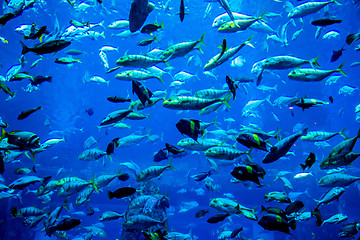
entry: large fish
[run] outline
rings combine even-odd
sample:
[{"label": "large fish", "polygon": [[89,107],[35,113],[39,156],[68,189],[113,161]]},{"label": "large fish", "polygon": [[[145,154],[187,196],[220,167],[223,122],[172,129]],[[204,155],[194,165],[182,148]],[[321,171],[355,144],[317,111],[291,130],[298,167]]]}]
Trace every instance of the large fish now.
[{"label": "large fish", "polygon": [[300,131],[281,140],[273,146],[271,147],[270,152],[266,154],[262,162],[265,163],[271,163],[279,159],[279,158],[284,156],[290,149],[292,145],[296,142],[298,138],[307,133],[308,128],[304,128],[304,129]]},{"label": "large fish", "polygon": [[150,3],[148,3],[148,0],[134,0],[131,5],[129,16],[129,26],[131,33],[135,32],[140,29],[146,20],[146,19],[148,15],[154,8],[154,4]]},{"label": "large fish", "polygon": [[70,41],[62,40],[49,40],[49,41],[37,44],[33,47],[27,47],[24,43],[20,41],[20,42],[22,46],[22,54],[25,54],[29,52],[33,52],[39,55],[50,53],[57,52],[65,48],[71,44],[71,42]]}]

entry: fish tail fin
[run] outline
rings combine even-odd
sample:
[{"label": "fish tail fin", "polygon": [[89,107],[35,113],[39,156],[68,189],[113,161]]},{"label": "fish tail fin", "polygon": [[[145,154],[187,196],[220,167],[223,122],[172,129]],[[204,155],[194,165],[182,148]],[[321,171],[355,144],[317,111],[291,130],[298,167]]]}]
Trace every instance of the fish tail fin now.
[{"label": "fish tail fin", "polygon": [[319,54],[319,56],[310,60],[310,63],[313,68],[316,68],[314,66],[320,67],[320,63],[319,65],[318,60],[320,56]]},{"label": "fish tail fin", "polygon": [[95,181],[96,173],[89,181],[89,182],[94,188],[96,192],[99,192],[99,190]]},{"label": "fish tail fin", "polygon": [[279,178],[278,174],[274,180],[274,183],[278,178],[279,180]]},{"label": "fish tail fin", "polygon": [[22,46],[22,52],[21,52],[23,55],[29,52],[30,52],[30,48],[25,45],[21,40],[20,42]]},{"label": "fish tail fin", "polygon": [[162,79],[163,71],[162,74],[161,72],[159,76],[156,76],[156,77],[161,83],[165,84],[164,80]]},{"label": "fish tail fin", "polygon": [[262,212],[266,211],[266,209],[262,204],[261,206],[261,210]]},{"label": "fish tail fin", "polygon": [[36,173],[35,164],[32,168],[32,170],[35,174]]},{"label": "fish tail fin", "polygon": [[198,41],[199,43],[204,45],[205,47],[204,38],[204,37],[206,33],[207,32],[203,33],[199,40]]},{"label": "fish tail fin", "polygon": [[335,0],[332,1],[332,2],[338,5],[343,5],[341,3]]},{"label": "fish tail fin", "polygon": [[307,166],[304,164],[300,164],[301,167],[304,172]]},{"label": "fish tail fin", "polygon": [[231,96],[231,93],[230,93],[226,95],[220,99],[222,103],[223,102],[229,110],[230,108],[231,110],[231,105],[230,107],[229,102],[231,98],[230,94]]},{"label": "fish tail fin", "polygon": [[254,36],[255,35],[252,35],[242,44],[246,45],[251,46],[249,47],[255,48],[250,42]]},{"label": "fish tail fin", "polygon": [[294,218],[293,220],[289,222],[289,227],[294,230],[296,229],[296,221]]},{"label": "fish tail fin", "polygon": [[11,215],[15,218],[17,215],[17,209],[18,211],[17,207],[12,207],[11,210]]},{"label": "fish tail fin", "polygon": [[69,195],[65,200],[62,206],[68,211],[70,211],[68,204],[68,201],[70,197]]},{"label": "fish tail fin", "polygon": [[265,100],[272,106],[273,106],[273,105],[270,99],[271,95],[268,95],[268,98],[267,96]]},{"label": "fish tail fin", "polygon": [[166,230],[167,230],[167,226],[166,225],[169,219],[169,217],[166,218],[160,223],[164,224]]},{"label": "fish tail fin", "polygon": [[113,192],[109,191],[108,192],[108,197],[110,200],[113,199],[114,195],[113,197]]},{"label": "fish tail fin", "polygon": [[43,34],[39,37],[38,38],[40,42],[41,43],[43,39]]},{"label": "fish tail fin", "polygon": [[30,154],[31,161],[32,160],[35,164],[35,152],[31,150],[29,150]]},{"label": "fish tail fin", "polygon": [[[278,87],[277,83],[274,87],[274,91],[277,92],[278,90],[277,85]],[[271,103],[271,105],[272,105],[272,104]]]},{"label": "fish tail fin", "polygon": [[347,139],[347,137],[348,136],[344,135],[344,132],[346,128],[343,128],[339,133],[340,136],[344,137],[344,139]]},{"label": "fish tail fin", "polygon": [[5,128],[2,128],[1,133],[0,141],[6,137],[7,136],[7,132],[3,129]]},{"label": "fish tail fin", "polygon": [[217,115],[216,115],[213,121],[212,120],[212,124],[216,127],[219,128],[219,126],[217,124]]},{"label": "fish tail fin", "polygon": [[19,199],[20,203],[23,204],[21,195],[23,191],[22,190],[18,192],[15,196],[15,197]]},{"label": "fish tail fin", "polygon": [[265,22],[266,22],[264,18],[264,17],[268,11],[267,10],[261,14],[258,18],[255,19],[260,20],[261,20]]},{"label": "fish tail fin", "polygon": [[355,33],[351,34],[350,34],[346,37],[346,41],[347,45],[351,45],[353,42],[357,40],[357,34]]},{"label": "fish tail fin", "polygon": [[164,26],[164,22],[161,22],[160,27],[160,28],[164,28],[162,29],[166,28]]},{"label": "fish tail fin", "polygon": [[105,29],[107,28],[104,26],[104,24],[105,20],[103,20],[99,23],[99,27],[100,26]]},{"label": "fish tail fin", "polygon": [[173,157],[172,159],[171,157],[168,167],[171,168],[173,170],[175,170],[175,168],[171,165]]},{"label": "fish tail fin", "polygon": [[338,72],[343,75],[347,77],[346,73],[343,71],[343,67],[345,63],[344,61],[336,70]]}]

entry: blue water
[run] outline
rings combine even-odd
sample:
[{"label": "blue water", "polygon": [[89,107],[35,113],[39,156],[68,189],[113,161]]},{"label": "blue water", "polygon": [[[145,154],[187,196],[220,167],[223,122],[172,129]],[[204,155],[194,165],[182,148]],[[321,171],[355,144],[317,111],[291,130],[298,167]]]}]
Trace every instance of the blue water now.
[{"label": "blue water", "polygon": [[[149,36],[138,34],[125,38],[110,35],[123,31],[97,27],[91,30],[105,32],[105,38],[73,40],[70,47],[55,54],[46,54],[35,68],[30,68],[31,63],[40,57],[28,52],[25,56],[27,62],[22,70],[34,75],[53,76],[53,82],[40,84],[39,89],[30,93],[24,91],[29,80],[6,83],[12,91],[16,91],[16,97],[8,101],[6,93],[0,92],[0,118],[9,124],[7,131],[30,131],[36,133],[42,142],[52,137],[48,133],[54,130],[66,131],[66,140],[36,155],[37,177],[51,176],[55,179],[68,176],[75,176],[86,179],[103,174],[116,174],[122,167],[122,172],[129,172],[131,178],[126,182],[114,181],[97,194],[92,195],[89,202],[91,207],[99,209],[93,216],[76,216],[72,213],[86,210],[83,206],[61,213],[82,219],[82,227],[99,223],[98,218],[102,212],[109,210],[124,212],[127,208],[128,200],[107,199],[107,191],[126,186],[137,187],[134,175],[118,163],[133,161],[143,169],[154,164],[153,154],[164,147],[165,142],[175,145],[183,137],[175,127],[180,118],[191,118],[210,123],[216,116],[219,128],[239,130],[240,125],[256,124],[265,131],[281,130],[282,137],[290,136],[296,123],[302,123],[312,130],[337,132],[346,127],[345,136],[354,137],[360,127],[355,115],[355,107],[360,103],[359,90],[352,95],[346,96],[339,94],[339,89],[346,84],[359,89],[359,67],[349,67],[352,62],[360,61],[358,53],[354,50],[355,44],[347,46],[339,60],[334,63],[329,63],[334,49],[338,50],[344,45],[346,36],[359,30],[360,6],[348,0],[342,0],[343,5],[329,4],[330,15],[344,21],[340,24],[325,27],[318,40],[314,38],[316,27],[309,23],[324,16],[323,8],[317,13],[304,17],[304,30],[296,40],[291,41],[292,34],[301,28],[300,19],[295,19],[296,27],[290,23],[287,32],[289,44],[285,46],[271,40],[266,41],[267,34],[247,30],[239,33],[223,34],[211,27],[213,19],[225,11],[215,1],[207,18],[202,18],[208,2],[200,1],[185,1],[186,11],[185,20],[180,23],[178,12],[180,1],[173,0],[170,4],[170,10],[165,11],[161,1],[154,2],[156,7],[149,15],[145,23],[164,22],[165,28],[154,34],[161,40],[146,47],[136,46],[137,42]],[[181,71],[198,75],[179,88],[195,92],[202,89],[211,88],[221,89],[225,83],[225,75],[237,76],[244,75],[256,78],[250,73],[254,63],[268,57],[279,55],[288,55],[309,59],[320,56],[319,61],[322,69],[335,69],[345,61],[344,71],[347,75],[331,85],[322,82],[299,82],[290,80],[286,77],[290,70],[274,70],[275,75],[265,72],[262,84],[269,86],[277,85],[278,91],[264,92],[257,89],[254,83],[246,84],[247,93],[240,87],[235,101],[230,101],[231,109],[223,111],[221,106],[215,114],[199,115],[197,111],[178,111],[164,108],[160,102],[142,111],[151,118],[137,121],[124,120],[132,129],[100,129],[96,128],[107,114],[120,108],[127,107],[128,103],[110,103],[105,99],[109,96],[128,96],[134,101],[138,99],[131,91],[131,83],[114,79],[116,72],[106,74],[98,53],[101,46],[110,45],[118,48],[118,52],[107,52],[109,67],[115,67],[115,61],[124,54],[145,54],[153,48],[165,49],[172,44],[197,39],[205,32],[203,52],[194,51],[183,57],[169,61],[172,76]],[[194,217],[197,210],[208,209],[210,200],[230,192],[240,204],[250,208],[256,208],[258,219],[262,216],[261,205],[286,208],[285,204],[264,201],[264,194],[273,191],[284,191],[283,183],[279,180],[273,181],[278,171],[292,171],[288,177],[297,193],[307,190],[310,196],[302,195],[299,199],[305,203],[305,212],[317,207],[313,199],[319,199],[328,189],[317,186],[317,182],[326,172],[319,169],[320,162],[342,138],[337,136],[329,140],[330,147],[319,148],[311,142],[297,141],[291,149],[295,154],[264,166],[267,173],[263,182],[266,186],[259,188],[230,183],[233,165],[219,166],[219,172],[212,174],[213,183],[221,186],[218,191],[208,191],[202,182],[197,183],[187,176],[190,169],[192,174],[208,171],[210,167],[203,153],[193,154],[190,150],[185,157],[174,159],[172,163],[176,170],[166,170],[159,179],[154,179],[163,194],[167,192],[171,208],[168,229],[183,233],[191,232],[200,239],[216,239],[223,230],[221,226],[230,220],[211,225],[205,220],[218,212],[210,208],[210,214],[200,219]],[[67,28],[71,19],[81,20],[96,23],[105,20],[105,27],[116,20],[128,18],[131,1],[115,1],[115,10],[110,8],[112,2],[105,0],[102,5],[88,1],[91,6],[85,11],[75,11],[67,1],[47,1],[39,2],[19,16],[0,28],[0,36],[6,39],[8,43],[0,43],[0,75],[4,76],[10,67],[19,63],[21,52],[20,39],[31,47],[39,40],[24,40],[14,29],[22,24],[46,25],[53,32],[55,16],[59,22],[61,31]],[[335,239],[343,224],[317,227],[314,218],[304,222],[298,222],[296,230],[291,230],[292,235],[264,230],[257,223],[241,216],[232,216],[227,231],[243,226],[242,236],[252,239]],[[16,198],[1,200],[0,229],[0,239],[21,239],[21,232],[30,232],[33,237],[25,239],[47,239],[41,223],[31,230],[22,225],[23,218],[13,218],[10,214],[11,207],[35,206],[49,210],[62,203],[64,199],[52,194],[50,203],[42,204],[35,194],[23,191],[23,205]],[[149,130],[152,135],[163,135],[163,139],[153,143],[143,140],[139,145],[116,149],[111,162],[109,159],[87,162],[78,160],[85,140],[92,135],[98,142],[98,147],[103,150],[112,139],[129,135],[136,132],[145,134]],[[327,101],[330,95],[334,97],[334,103],[305,110],[274,107],[265,101],[258,109],[259,117],[242,117],[242,109],[249,100],[264,99],[269,96],[272,102],[280,96],[306,96]],[[241,55],[247,60],[241,68],[230,67],[231,59],[213,70],[218,80],[203,74],[203,66],[212,57],[220,52],[219,46],[225,37],[229,47],[237,46],[254,34],[252,41],[255,48],[245,46],[235,57]],[[288,20],[281,3],[270,0],[263,1],[233,0],[229,4],[234,7],[233,11],[256,16],[265,11],[283,13],[282,17],[266,18],[267,23],[275,29],[281,28]],[[325,219],[336,213],[343,213],[349,216],[348,223],[358,220],[359,212],[358,203],[360,198],[358,184],[354,183],[348,187],[340,200],[321,207],[321,213]],[[301,181],[292,180],[293,175],[301,172],[299,164],[304,162],[309,152],[315,152],[317,161],[310,171],[314,177]],[[23,155],[20,162],[5,164],[4,184],[8,185],[19,177],[13,171],[22,166],[32,168],[33,162]],[[54,63],[55,58],[67,56],[64,52],[71,48],[82,50],[81,62],[68,66]],[[163,76],[165,85],[154,79],[144,82],[151,91],[166,90],[168,94],[176,89],[168,87],[173,80],[168,73]],[[106,239],[120,238],[122,219],[104,223],[103,229],[108,233]],[[103,77],[109,84],[83,83],[82,79],[86,72]],[[181,202],[197,201],[199,206],[185,213],[179,213]],[[20,112],[42,105],[41,110],[22,120],[16,119]],[[359,163],[355,162],[345,170],[348,174],[359,176]],[[260,165],[265,152],[254,150],[251,154],[254,161]],[[340,31],[338,38],[322,39],[323,34],[331,30]],[[202,65],[187,64],[188,58],[195,55],[200,57]],[[69,239],[74,239],[84,231],[80,229],[68,231]],[[204,195],[197,195],[192,189],[205,189]],[[93,108],[94,113],[91,117],[85,112],[89,108]],[[29,190],[37,190],[38,184],[29,186]],[[237,144],[238,150],[247,150],[242,145]],[[74,205],[76,194],[68,201]],[[359,144],[356,144],[353,152],[359,152]],[[233,118],[235,122],[228,123],[225,118]],[[49,126],[43,125],[47,119],[51,121]],[[291,1],[295,6],[303,2]],[[274,120],[273,113],[278,116],[279,121]],[[162,70],[166,64],[157,64]],[[184,188],[187,193],[177,193]],[[61,167],[63,172],[55,176]],[[82,3],[76,0],[75,7]],[[265,50],[264,44],[268,44],[268,51]],[[208,130],[217,130],[212,125]],[[343,114],[338,116],[342,107]]]}]

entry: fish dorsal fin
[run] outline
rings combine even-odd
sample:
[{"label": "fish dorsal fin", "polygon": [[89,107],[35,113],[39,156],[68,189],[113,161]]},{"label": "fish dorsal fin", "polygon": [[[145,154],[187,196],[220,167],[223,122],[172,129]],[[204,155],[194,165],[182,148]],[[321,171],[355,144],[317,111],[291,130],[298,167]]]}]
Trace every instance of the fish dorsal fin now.
[{"label": "fish dorsal fin", "polygon": [[221,46],[220,45],[221,49],[221,52],[216,60],[220,59],[228,49],[227,46],[227,44],[226,39],[223,39],[223,42]]}]

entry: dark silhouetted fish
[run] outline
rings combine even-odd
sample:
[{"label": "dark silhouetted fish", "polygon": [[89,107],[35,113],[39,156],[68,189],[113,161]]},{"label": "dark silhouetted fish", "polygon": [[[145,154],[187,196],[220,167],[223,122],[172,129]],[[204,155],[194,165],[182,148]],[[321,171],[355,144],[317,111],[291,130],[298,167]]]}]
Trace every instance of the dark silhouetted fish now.
[{"label": "dark silhouetted fish", "polygon": [[141,27],[144,23],[149,13],[154,9],[154,5],[150,3],[149,5],[148,0],[134,0],[131,5],[129,16],[129,27],[131,32],[135,32],[141,28]]},{"label": "dark silhouetted fish", "polygon": [[333,52],[330,62],[334,62],[340,58],[342,54],[343,51],[345,50],[343,46],[340,50],[333,50]]},{"label": "dark silhouetted fish", "polygon": [[85,110],[88,115],[91,116],[95,113],[94,112],[93,108],[88,108]]},{"label": "dark silhouetted fish", "polygon": [[62,40],[49,40],[49,41],[42,43],[37,44],[33,47],[27,47],[24,43],[20,41],[20,42],[22,46],[22,54],[25,54],[29,52],[33,52],[39,55],[44,54],[50,53],[57,52],[65,48],[71,44],[71,42],[70,41]]},{"label": "dark silhouetted fish", "polygon": [[217,223],[222,221],[226,219],[224,218],[226,218],[231,215],[231,214],[227,212],[228,213],[222,214],[217,214],[213,216],[208,219],[207,220],[208,223]]},{"label": "dark silhouetted fish", "polygon": [[120,188],[113,192],[109,191],[108,192],[108,197],[109,199],[113,199],[114,197],[118,199],[125,197],[127,197],[133,195],[136,191],[136,189],[131,187],[122,187],[124,188]]},{"label": "dark silhouetted fish", "polygon": [[304,207],[304,203],[298,200],[295,201],[291,203],[286,207],[285,212],[288,216],[289,215],[292,213],[296,213]]},{"label": "dark silhouetted fish", "polygon": [[166,152],[162,149],[158,151],[154,156],[154,160],[155,162],[159,162],[163,160],[168,159],[167,154],[167,150]]},{"label": "dark silhouetted fish", "polygon": [[152,104],[152,100],[149,98],[151,98],[153,94],[145,85],[138,81],[134,80],[132,82],[132,93],[137,95],[142,104],[145,105],[146,102],[151,105]]},{"label": "dark silhouetted fish", "polygon": [[196,218],[200,218],[204,216],[209,213],[209,209],[205,210],[198,210],[195,215]]},{"label": "dark silhouetted fish", "polygon": [[21,112],[19,116],[16,118],[19,120],[25,119],[26,118],[33,113],[41,109],[41,106],[37,107],[32,109]]},{"label": "dark silhouetted fish", "polygon": [[181,22],[183,22],[185,14],[185,11],[184,0],[181,0],[180,5],[180,10],[179,15]]},{"label": "dark silhouetted fish", "polygon": [[236,90],[238,87],[238,86],[235,82],[231,76],[227,75],[226,78],[226,82],[229,88],[233,95],[233,100],[235,100],[236,94]]},{"label": "dark silhouetted fish", "polygon": [[311,24],[315,26],[319,26],[322,27],[330,25],[337,23],[341,23],[343,21],[341,20],[331,19],[325,18],[324,19],[320,19],[312,21]]},{"label": "dark silhouetted fish", "polygon": [[179,130],[181,134],[184,134],[197,141],[199,134],[203,134],[204,132],[204,130],[200,130],[200,122],[199,120],[189,119],[181,118],[177,124],[176,122],[176,126],[178,130]]},{"label": "dark silhouetted fish", "polygon": [[310,169],[313,164],[315,163],[316,159],[316,155],[312,152],[311,152],[305,161],[305,164],[300,164],[300,165],[304,172],[307,167]]},{"label": "dark silhouetted fish", "polygon": [[66,218],[64,219],[56,225],[46,228],[46,233],[49,237],[50,236],[56,231],[65,231],[70,230],[74,228],[80,224],[82,222],[78,219],[68,218]]},{"label": "dark silhouetted fish", "polygon": [[52,82],[52,77],[50,76],[43,76],[40,75],[36,76],[32,81],[30,78],[31,85],[36,86],[34,85],[39,85],[44,82]]},{"label": "dark silhouetted fish", "polygon": [[109,96],[111,97],[107,97],[107,100],[114,103],[120,103],[127,102],[131,102],[131,99],[130,98],[126,98],[117,96]]}]

